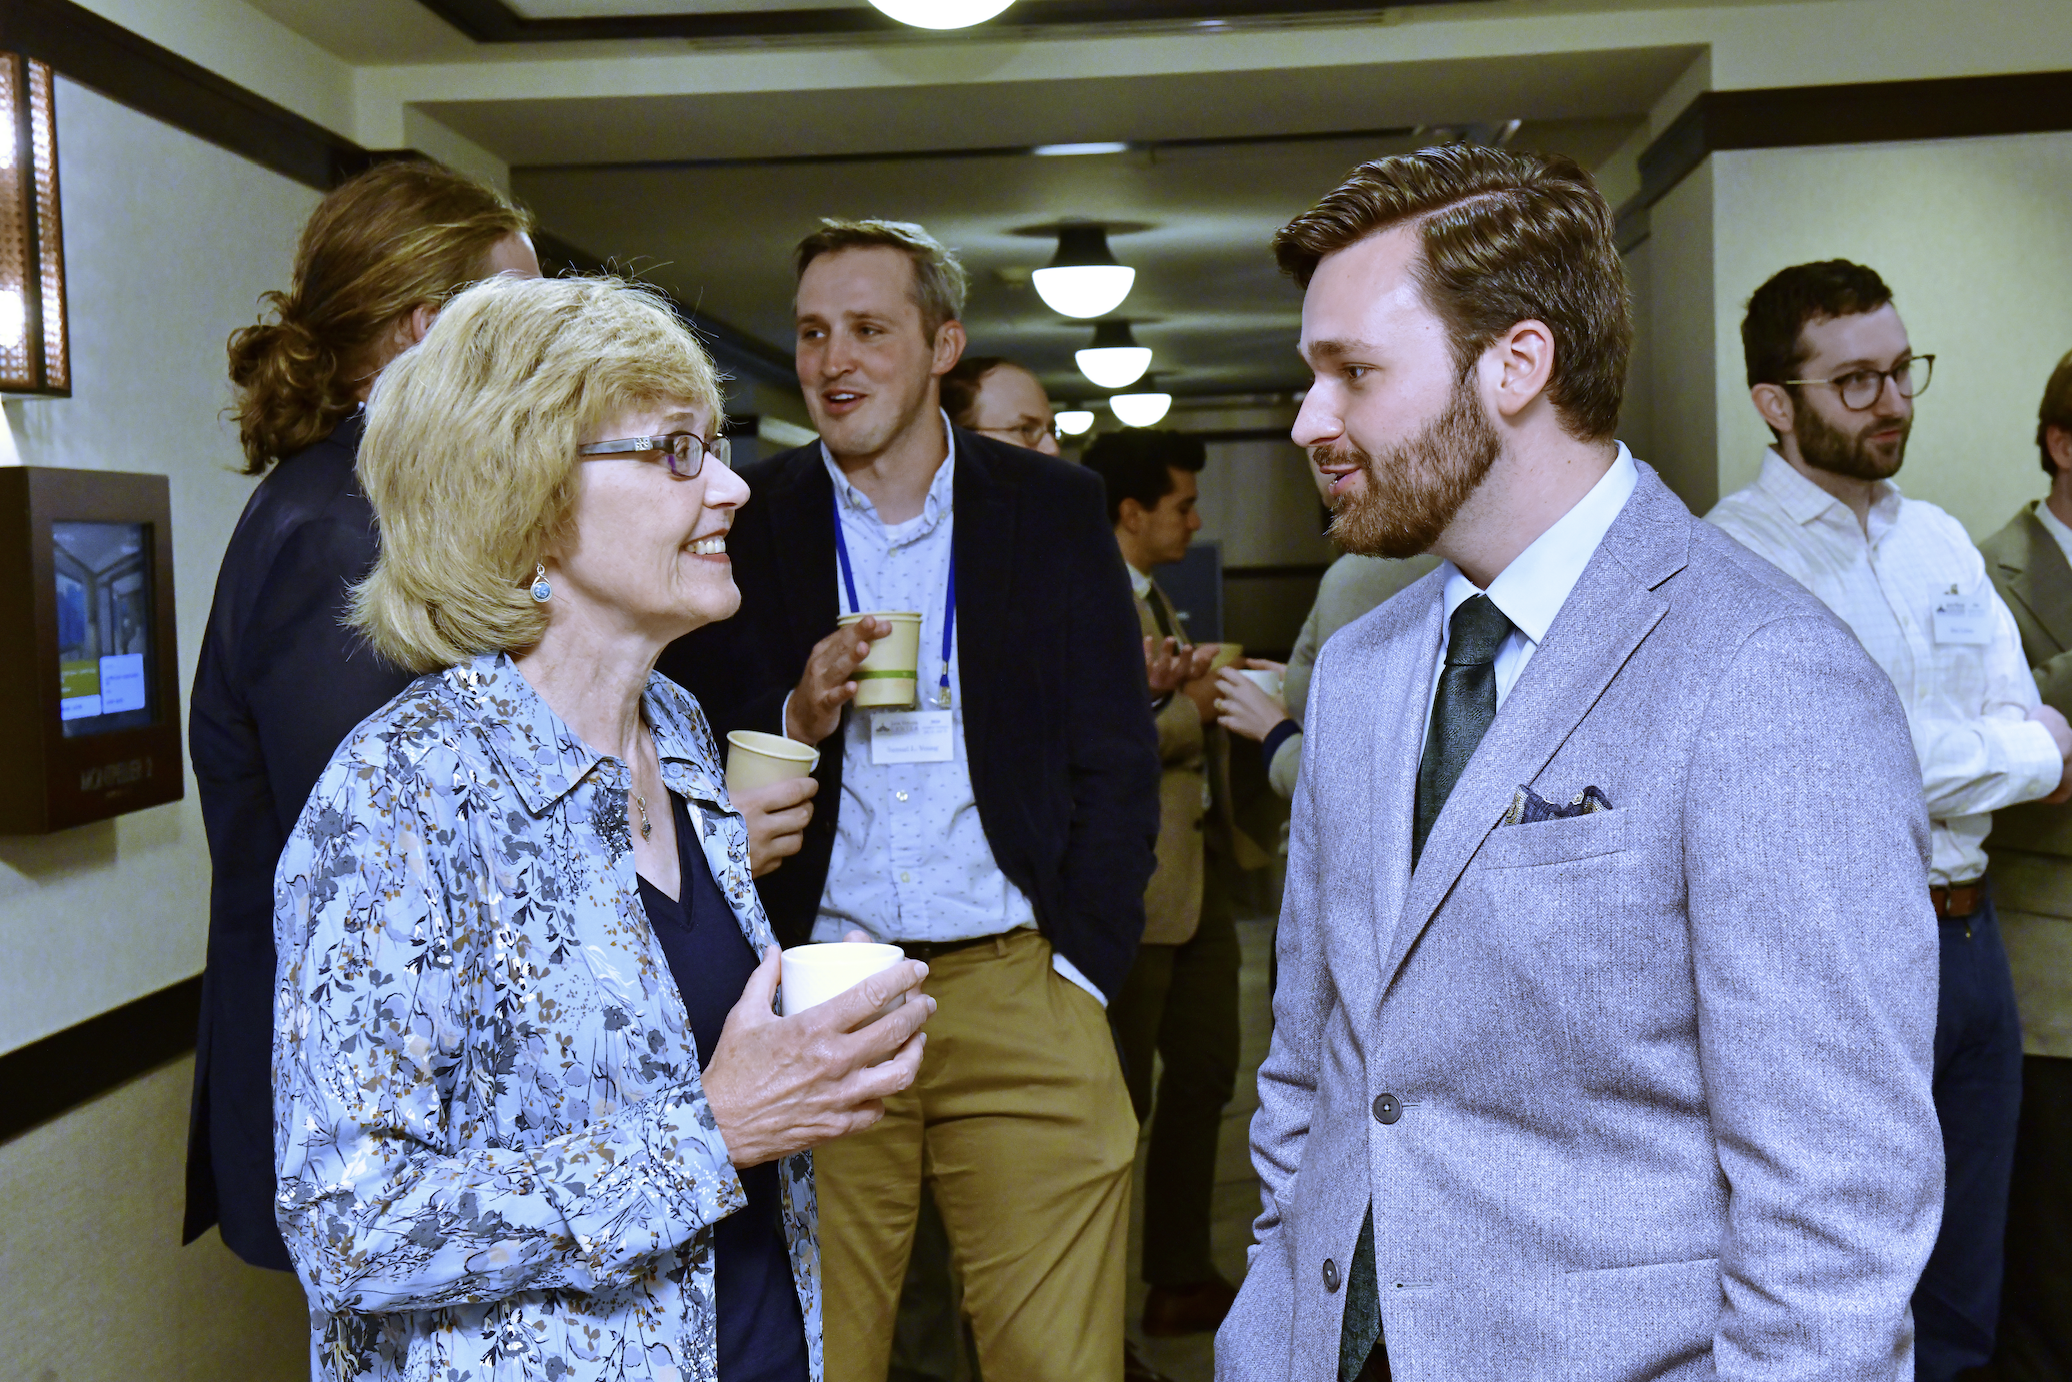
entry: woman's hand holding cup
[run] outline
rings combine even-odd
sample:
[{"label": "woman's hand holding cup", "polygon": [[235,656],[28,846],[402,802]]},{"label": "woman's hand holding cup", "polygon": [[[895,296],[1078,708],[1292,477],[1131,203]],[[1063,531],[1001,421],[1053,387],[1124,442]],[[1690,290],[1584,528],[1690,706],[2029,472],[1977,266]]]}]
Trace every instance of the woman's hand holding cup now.
[{"label": "woman's hand holding cup", "polygon": [[727,1018],[720,1041],[704,1067],[703,1089],[734,1166],[746,1167],[777,1159],[871,1126],[883,1116],[883,1099],[913,1085],[926,1039],[920,1029],[937,1005],[918,989],[928,970],[924,963],[902,960],[868,977],[844,993],[795,1016],[779,1017],[772,1010],[781,972],[780,950],[772,946]]}]

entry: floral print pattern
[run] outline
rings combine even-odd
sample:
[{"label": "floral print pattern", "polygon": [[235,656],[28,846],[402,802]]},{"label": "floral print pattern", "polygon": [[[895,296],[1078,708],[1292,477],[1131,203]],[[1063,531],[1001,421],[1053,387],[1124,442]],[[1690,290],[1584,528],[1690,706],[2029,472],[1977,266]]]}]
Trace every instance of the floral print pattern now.
[{"label": "floral print pattern", "polygon": [[[314,1377],[432,1382],[717,1382],[712,1225],[746,1201],[704,1093],[686,1010],[640,903],[625,815],[627,766],[586,747],[544,704],[506,655],[487,655],[416,682],[347,738],[320,779],[281,858],[276,878],[277,995],[274,1055],[279,1222],[312,1308]],[[758,955],[774,941],[751,880],[745,825],[723,793],[716,744],[694,699],[656,675],[642,701],[668,787],[691,805],[713,873]],[[782,1163],[782,1212],[815,1382],[822,1378],[819,1267],[810,1155]]]}]

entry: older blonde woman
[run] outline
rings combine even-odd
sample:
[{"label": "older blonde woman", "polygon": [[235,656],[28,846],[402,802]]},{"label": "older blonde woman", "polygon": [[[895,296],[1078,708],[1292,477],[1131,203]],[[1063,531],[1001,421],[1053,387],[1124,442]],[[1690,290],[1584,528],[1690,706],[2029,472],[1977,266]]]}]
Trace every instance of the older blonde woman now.
[{"label": "older blonde woman", "polygon": [[912,1083],[932,1002],[920,997],[873,1024],[871,1014],[918,983],[926,967],[905,961],[834,1002],[789,1019],[772,1016],[777,954],[751,879],[745,830],[723,791],[716,748],[697,704],[651,668],[666,643],[738,607],[724,540],[746,488],[726,465],[715,376],[700,347],[662,303],[609,280],[501,281],[459,295],[420,344],[385,371],[372,399],[359,470],[384,532],[381,561],[355,595],[355,620],[383,653],[426,674],[345,740],[318,784],[283,854],[276,879],[278,1221],[311,1302],[318,1377],[802,1381],[821,1377],[817,1239],[808,1147],[876,1121],[883,1097]]}]

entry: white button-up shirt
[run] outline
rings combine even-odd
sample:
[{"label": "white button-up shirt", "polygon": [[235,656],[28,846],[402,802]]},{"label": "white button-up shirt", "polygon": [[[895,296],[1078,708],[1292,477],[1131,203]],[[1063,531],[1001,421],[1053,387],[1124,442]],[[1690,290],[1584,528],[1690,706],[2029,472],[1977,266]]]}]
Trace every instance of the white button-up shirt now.
[{"label": "white button-up shirt", "polygon": [[1430,696],[1435,697],[1450,637],[1450,620],[1460,605],[1477,594],[1486,594],[1514,627],[1499,646],[1495,660],[1497,706],[1501,706],[1569,596],[1607,532],[1634,492],[1639,477],[1634,459],[1622,442],[1613,465],[1588,493],[1499,573],[1484,592],[1450,561],[1442,562],[1444,613]]},{"label": "white button-up shirt", "polygon": [[[954,758],[948,762],[879,764],[872,761],[868,710],[851,711],[844,732],[841,796],[832,856],[812,938],[836,942],[855,928],[882,942],[963,940],[1035,925],[1034,905],[1000,870],[982,828],[966,756],[963,695],[954,632],[949,667]],[[955,454],[953,433],[949,453],[932,482],[919,516],[887,526],[868,497],[851,484],[823,445],[823,460],[835,486],[836,512],[862,611],[916,610],[922,613],[917,682],[921,707],[933,710],[942,675],[945,604],[952,556]],[[1104,1002],[1102,995],[1066,958],[1053,954],[1057,972]],[[838,603],[843,613],[854,612],[837,563]]]},{"label": "white button-up shirt", "polygon": [[[1891,678],[1903,703],[1922,772],[1932,838],[1931,884],[1965,883],[1984,874],[1988,859],[1982,848],[1993,810],[2046,795],[2059,783],[2062,763],[2050,733],[2027,715],[2040,702],[2012,617],[1990,583],[1981,556],[1958,521],[1931,503],[1906,499],[1890,481],[1877,485],[1866,531],[1850,508],[1769,450],[1757,483],[1720,501],[1707,519],[1802,583],[1851,628],[1868,653]],[[1935,608],[1952,601],[1983,601],[1990,617],[1987,642],[1936,641]]]}]

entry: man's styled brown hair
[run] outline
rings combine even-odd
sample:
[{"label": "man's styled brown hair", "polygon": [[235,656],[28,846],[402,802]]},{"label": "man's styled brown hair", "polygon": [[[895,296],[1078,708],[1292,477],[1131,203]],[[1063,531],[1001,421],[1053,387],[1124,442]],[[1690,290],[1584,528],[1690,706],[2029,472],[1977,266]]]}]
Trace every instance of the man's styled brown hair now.
[{"label": "man's styled brown hair", "polygon": [[1780,385],[1797,374],[1809,356],[1803,341],[1803,328],[1812,323],[1877,311],[1894,300],[1890,288],[1873,269],[1845,260],[1837,259],[1794,265],[1775,274],[1750,297],[1741,329],[1748,386],[1767,383]]},{"label": "man's styled brown hair", "polygon": [[2048,449],[2048,432],[2053,426],[2072,434],[2072,352],[2068,352],[2057,364],[2048,381],[2040,404],[2036,438],[2043,470],[2054,477],[2058,473]]},{"label": "man's styled brown hair", "polygon": [[1569,433],[1586,441],[1613,435],[1621,408],[1632,335],[1628,292],[1615,242],[1613,214],[1588,173],[1568,157],[1451,144],[1369,162],[1276,235],[1273,248],[1280,267],[1306,288],[1321,258],[1398,225],[1416,224],[1422,251],[1415,275],[1432,310],[1447,324],[1456,364],[1464,375],[1490,343],[1521,320],[1538,320],[1550,328],[1557,348],[1548,393]]},{"label": "man's styled brown hair", "polygon": [[235,331],[228,342],[229,374],[238,396],[233,409],[246,458],[245,473],[255,474],[323,439],[356,407],[359,387],[372,372],[378,347],[400,318],[423,304],[437,305],[488,272],[488,259],[500,240],[532,230],[532,218],[497,189],[433,162],[411,159],[383,163],[337,187],[320,204],[300,236],[291,289],[261,295],[276,317]]},{"label": "man's styled brown hair", "polygon": [[899,250],[908,256],[914,268],[910,294],[920,312],[923,329],[931,343],[942,325],[961,316],[968,287],[967,273],[952,253],[918,224],[874,219],[849,220],[823,217],[819,229],[805,237],[794,250],[795,278],[801,280],[808,266],[819,256],[844,250],[881,247]]}]

